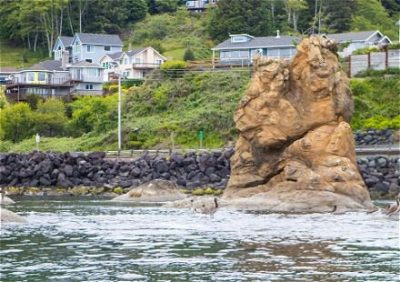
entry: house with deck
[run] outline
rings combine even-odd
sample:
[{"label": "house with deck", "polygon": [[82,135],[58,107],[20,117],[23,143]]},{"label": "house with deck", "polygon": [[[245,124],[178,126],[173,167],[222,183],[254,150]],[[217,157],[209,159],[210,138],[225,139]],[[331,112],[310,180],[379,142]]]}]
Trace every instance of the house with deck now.
[{"label": "house with deck", "polygon": [[87,95],[91,96],[98,95],[102,95],[103,91],[103,69],[100,65],[92,63],[86,61],[83,61],[67,66],[71,77],[71,81],[73,86],[71,90],[71,94],[76,95]]},{"label": "house with deck", "polygon": [[213,54],[213,65],[215,65],[215,53],[219,52],[219,65],[230,65],[247,66],[252,63],[252,59],[255,54],[261,54],[265,56],[276,58],[291,58],[296,52],[295,44],[300,38],[285,35],[281,36],[278,31],[276,36],[255,37],[248,34],[230,34],[230,38],[219,44],[216,47],[212,48]]},{"label": "house with deck", "polygon": [[126,78],[133,79],[143,79],[152,71],[159,68],[167,59],[163,56],[156,50],[152,47],[143,48],[121,52],[117,52],[112,54],[108,54],[104,56],[100,59],[100,63],[104,70],[104,81],[109,81],[115,74],[119,74]]},{"label": "house with deck", "polygon": [[67,96],[70,94],[72,85],[71,84],[70,74],[68,70],[63,68],[60,61],[56,60],[46,60],[23,70],[18,71],[11,76],[11,80],[6,85],[6,93],[17,101],[24,100],[28,94],[35,94],[45,98],[61,96]]},{"label": "house with deck", "polygon": [[[260,54],[274,58],[284,58],[291,59],[296,53],[296,45],[301,39],[300,37],[284,35],[280,35],[279,30],[275,36],[255,37],[248,34],[233,34],[229,35],[230,38],[212,48],[213,54],[213,66],[217,65],[216,52],[219,56],[218,61],[221,66],[231,65],[246,66],[251,65],[254,54]],[[363,31],[361,32],[352,32],[336,34],[325,34],[330,38],[335,40],[338,44],[343,46],[342,51],[337,53],[343,57],[350,55],[355,50],[371,46],[384,47],[391,43],[390,39],[379,31]]]},{"label": "house with deck", "polygon": [[103,75],[103,69],[100,65],[91,63],[85,61],[79,62],[75,64],[63,65],[61,61],[57,60],[46,60],[23,70],[21,70],[11,75],[11,79],[6,83],[6,94],[17,101],[25,100],[27,95],[32,94],[38,95],[44,98],[59,97],[65,97],[69,98],[76,95],[102,95]]}]

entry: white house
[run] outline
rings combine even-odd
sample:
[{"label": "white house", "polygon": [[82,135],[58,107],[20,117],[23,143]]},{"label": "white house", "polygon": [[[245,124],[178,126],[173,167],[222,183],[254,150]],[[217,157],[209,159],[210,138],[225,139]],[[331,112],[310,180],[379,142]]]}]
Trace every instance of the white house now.
[{"label": "white house", "polygon": [[115,74],[120,74],[126,78],[135,79],[143,79],[150,72],[155,69],[159,68],[167,59],[158,52],[158,51],[151,47],[144,48],[122,52],[118,52],[111,54],[104,55],[100,60],[100,64],[104,69],[104,81],[109,81],[110,75]]},{"label": "white house", "polygon": [[103,77],[103,69],[100,65],[92,63],[86,61],[82,61],[68,66],[69,72],[71,76],[71,80],[73,83],[73,88],[71,91],[72,94],[81,95],[102,95]]}]

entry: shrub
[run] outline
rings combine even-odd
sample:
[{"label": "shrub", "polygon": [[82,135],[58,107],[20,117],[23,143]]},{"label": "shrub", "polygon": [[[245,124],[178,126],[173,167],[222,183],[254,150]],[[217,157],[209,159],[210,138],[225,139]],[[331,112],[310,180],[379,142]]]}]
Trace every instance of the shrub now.
[{"label": "shrub", "polygon": [[191,61],[195,60],[195,56],[194,53],[191,48],[187,48],[189,49],[186,49],[183,57],[184,61]]},{"label": "shrub", "polygon": [[162,64],[161,67],[162,70],[169,70],[186,69],[187,67],[187,63],[183,61],[175,60],[173,61],[168,61]]},{"label": "shrub", "polygon": [[183,75],[183,70],[187,68],[187,63],[183,61],[177,61],[168,61],[161,65],[161,69],[164,76],[168,78],[175,78],[182,77]]},{"label": "shrub", "polygon": [[39,132],[41,135],[50,136],[64,135],[67,122],[66,112],[66,108],[64,104],[61,100],[55,99],[49,99],[44,102],[40,101],[37,107],[37,111],[33,112],[34,127],[36,132]]},{"label": "shrub", "polygon": [[5,109],[1,110],[0,119],[0,131],[2,132],[4,140],[10,140],[13,142],[17,142],[22,140],[27,137],[32,135],[34,131],[33,128],[33,118],[31,109],[28,104],[24,103],[19,103],[8,107]]},{"label": "shrub", "polygon": [[380,51],[378,47],[374,46],[369,46],[371,47],[367,47],[360,49],[356,50],[352,52],[352,55],[365,55],[369,53],[375,52],[379,52]]}]

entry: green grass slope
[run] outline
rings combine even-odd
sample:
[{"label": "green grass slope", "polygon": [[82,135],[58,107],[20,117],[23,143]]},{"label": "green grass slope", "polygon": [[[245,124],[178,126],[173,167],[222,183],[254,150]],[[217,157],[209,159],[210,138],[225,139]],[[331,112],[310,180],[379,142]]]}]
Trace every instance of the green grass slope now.
[{"label": "green grass slope", "polygon": [[[248,71],[227,71],[225,72],[190,72],[179,78],[169,78],[161,81],[150,79],[140,86],[134,86],[124,91],[123,102],[123,149],[147,149],[151,148],[168,149],[173,145],[177,148],[199,148],[199,130],[204,131],[203,148],[218,148],[235,141],[237,134],[234,127],[233,114],[249,82],[250,76]],[[354,93],[355,111],[352,122],[353,129],[384,128],[400,128],[400,102],[399,95],[400,83],[399,76],[385,77],[356,78],[351,80],[351,87]],[[117,125],[115,117],[117,105],[115,99],[93,98],[102,99],[112,104],[102,118],[114,117],[113,121],[103,120],[110,125],[108,130],[101,129],[87,133],[77,138],[66,137],[52,138],[42,136],[41,150],[70,151],[117,150]],[[34,136],[16,144],[6,141],[0,141],[0,151],[32,151],[35,147]],[[92,111],[81,115],[96,115]]]},{"label": "green grass slope", "polygon": [[128,40],[128,46],[129,42],[134,47],[139,47],[152,46],[163,53],[167,58],[174,60],[182,60],[186,48],[191,48],[195,55],[196,60],[211,59],[211,49],[215,45],[209,38],[207,30],[208,18],[208,13],[201,13],[197,14],[188,12],[184,7],[174,13],[167,13],[149,16],[142,21],[134,25],[132,29],[132,35]]},{"label": "green grass slope", "polygon": [[47,58],[47,54],[43,50],[36,52],[29,51],[23,48],[12,46],[7,43],[3,40],[0,40],[0,67],[11,67],[20,68],[29,66]]}]

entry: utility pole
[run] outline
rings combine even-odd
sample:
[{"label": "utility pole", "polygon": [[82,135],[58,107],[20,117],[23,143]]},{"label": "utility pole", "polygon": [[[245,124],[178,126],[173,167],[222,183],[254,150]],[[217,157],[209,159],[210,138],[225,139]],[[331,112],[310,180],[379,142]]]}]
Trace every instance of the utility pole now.
[{"label": "utility pole", "polygon": [[122,144],[121,137],[121,101],[121,74],[119,74],[118,77],[118,150],[120,153],[121,149],[121,142]]}]

